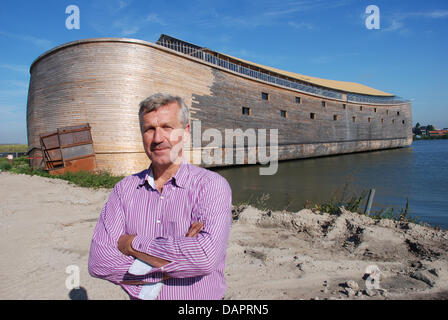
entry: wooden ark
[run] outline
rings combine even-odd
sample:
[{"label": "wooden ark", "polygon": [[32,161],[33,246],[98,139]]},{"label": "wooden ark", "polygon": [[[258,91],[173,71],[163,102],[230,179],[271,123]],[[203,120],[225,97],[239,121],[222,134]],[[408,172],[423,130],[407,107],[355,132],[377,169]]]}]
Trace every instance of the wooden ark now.
[{"label": "wooden ark", "polygon": [[[256,64],[182,41],[163,34],[155,44],[140,40],[116,38],[84,39],[61,45],[39,56],[32,64],[27,109],[27,125],[29,150],[34,168],[42,165],[42,147],[40,141],[41,134],[54,131],[60,128],[89,124],[96,169],[122,175],[137,172],[148,167],[149,161],[144,151],[138,120],[138,104],[149,95],[160,92],[182,96],[190,110],[190,117],[193,122],[200,121],[202,133],[209,129],[216,129],[223,133],[227,129],[247,131],[253,129],[278,129],[278,160],[293,159],[409,146],[412,141],[411,102],[392,95],[360,84],[315,78]],[[192,154],[207,150],[209,141],[201,141],[200,145],[193,146]],[[257,150],[258,145],[247,140],[242,148]],[[202,166],[220,165],[201,162]]]}]

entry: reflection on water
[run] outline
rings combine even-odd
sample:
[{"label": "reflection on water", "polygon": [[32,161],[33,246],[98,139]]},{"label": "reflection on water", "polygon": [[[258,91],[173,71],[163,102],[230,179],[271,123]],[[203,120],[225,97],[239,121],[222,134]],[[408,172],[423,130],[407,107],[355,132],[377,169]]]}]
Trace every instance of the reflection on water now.
[{"label": "reflection on water", "polygon": [[280,162],[277,173],[272,176],[259,176],[259,165],[214,169],[229,180],[233,193],[233,202],[237,203],[257,199],[267,192],[270,196],[268,203],[269,207],[274,210],[286,209],[292,211],[297,211],[302,208],[306,200],[317,202],[328,200],[337,193],[341,194],[345,187],[349,194],[361,195],[361,191],[374,188],[376,192],[372,209],[376,210],[386,207],[393,207],[396,211],[405,207],[407,197],[409,200],[410,216],[416,216],[422,221],[448,229],[448,140],[415,141],[409,148],[404,148],[380,151]]}]

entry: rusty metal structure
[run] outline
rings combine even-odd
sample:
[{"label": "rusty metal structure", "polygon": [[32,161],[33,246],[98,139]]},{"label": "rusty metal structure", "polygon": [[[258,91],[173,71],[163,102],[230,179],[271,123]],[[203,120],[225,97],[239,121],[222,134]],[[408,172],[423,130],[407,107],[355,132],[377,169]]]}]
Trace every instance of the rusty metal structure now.
[{"label": "rusty metal structure", "polygon": [[52,175],[61,174],[67,172],[88,171],[93,172],[96,168],[95,154],[89,124],[59,128],[55,132],[44,133],[40,135],[41,149],[43,156],[43,162],[45,167]]}]

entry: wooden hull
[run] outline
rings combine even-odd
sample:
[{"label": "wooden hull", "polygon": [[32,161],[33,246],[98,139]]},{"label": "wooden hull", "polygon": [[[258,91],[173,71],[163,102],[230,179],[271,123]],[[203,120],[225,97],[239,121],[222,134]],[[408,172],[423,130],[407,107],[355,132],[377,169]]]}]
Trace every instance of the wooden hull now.
[{"label": "wooden hull", "polygon": [[[149,162],[143,148],[138,119],[138,103],[153,93],[162,92],[182,96],[189,107],[192,121],[201,121],[201,134],[212,127],[224,133],[225,129],[278,129],[278,160],[302,158],[409,146],[412,141],[411,103],[404,103],[393,105],[363,104],[318,96],[251,78],[161,46],[139,40],[106,38],[75,41],[53,49],[39,57],[32,65],[28,99],[27,114],[28,143],[31,156],[37,158],[32,162],[35,167],[40,166],[39,134],[63,127],[86,123],[90,124],[97,169],[117,174],[131,174],[147,167]],[[243,106],[251,109],[251,115],[242,114]],[[262,100],[261,92],[269,93],[269,101]],[[209,141],[202,141],[201,147],[206,147]],[[287,117],[281,117],[281,110],[286,111]],[[296,103],[296,97],[300,97],[300,103]],[[309,118],[311,113],[315,114],[313,119]]]}]

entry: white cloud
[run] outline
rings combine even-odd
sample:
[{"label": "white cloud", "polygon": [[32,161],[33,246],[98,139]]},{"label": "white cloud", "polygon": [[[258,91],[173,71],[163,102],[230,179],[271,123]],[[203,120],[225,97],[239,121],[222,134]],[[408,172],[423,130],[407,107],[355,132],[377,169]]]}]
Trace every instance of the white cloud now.
[{"label": "white cloud", "polygon": [[353,0],[334,0],[330,1],[314,0],[302,0],[300,1],[289,1],[291,2],[283,1],[279,1],[269,10],[266,13],[267,16],[278,16],[278,17],[292,14],[293,13],[301,12],[311,10],[316,10],[336,8],[350,4]]},{"label": "white cloud", "polygon": [[388,32],[392,31],[396,31],[403,28],[404,26],[405,25],[401,22],[396,20],[393,20],[391,25],[390,26],[386,28],[382,28],[382,30]]},{"label": "white cloud", "polygon": [[304,29],[311,30],[313,29],[313,25],[309,23],[302,22],[298,23],[290,21],[289,23],[288,21],[288,25],[296,29]]},{"label": "white cloud", "polygon": [[429,11],[423,12],[425,11],[415,12],[406,12],[396,15],[402,19],[411,18],[425,18],[436,19],[448,17],[448,10],[442,10],[436,9],[438,10]]},{"label": "white cloud", "polygon": [[[262,26],[270,26],[278,24],[282,24],[286,21],[291,21],[296,13],[308,11],[319,11],[344,6],[352,2],[354,0],[337,0],[329,1],[319,0],[277,1],[275,2],[271,1],[265,2],[257,0],[256,2],[256,6],[248,12],[243,12],[238,15],[221,15],[214,11],[212,17],[208,17],[208,19],[201,21],[201,25],[212,25],[216,26],[219,24],[227,28],[229,27],[240,28],[240,27],[255,28]],[[306,23],[294,25],[295,21],[291,26],[299,29],[302,28],[315,28],[311,24]]]},{"label": "white cloud", "polygon": [[380,28],[384,31],[388,32],[392,32],[397,31],[402,34],[406,34],[410,31],[405,28],[405,21],[411,19],[416,18],[423,19],[421,18],[434,19],[439,19],[448,17],[448,10],[441,10],[437,9],[437,10],[430,11],[408,12],[401,12],[394,15],[393,16],[391,23],[388,27],[384,28]]},{"label": "white cloud", "polygon": [[163,26],[167,25],[164,20],[154,13],[151,13],[144,18],[142,17],[137,17],[129,15],[123,16],[116,20],[112,22],[112,27],[119,30],[119,34],[122,36],[128,36],[133,35],[141,31],[146,26],[150,23],[154,23],[159,24]]},{"label": "white cloud", "polygon": [[28,74],[29,72],[29,66],[24,65],[8,64],[0,64],[0,68],[5,69],[6,69],[17,72],[25,74]]},{"label": "white cloud", "polygon": [[121,0],[120,0],[118,5],[118,9],[120,10],[128,6],[129,4],[128,2]]},{"label": "white cloud", "polygon": [[131,3],[130,1],[120,0],[116,1],[112,1],[108,0],[108,4],[107,7],[110,13],[115,14],[121,11],[130,5]]},{"label": "white cloud", "polygon": [[51,49],[49,48],[53,47],[53,42],[47,39],[34,37],[34,36],[18,34],[10,33],[11,32],[0,31],[0,36],[4,36],[15,39],[27,42],[39,47],[46,49]]},{"label": "white cloud", "polygon": [[128,36],[136,34],[140,29],[138,26],[133,26],[135,27],[124,28],[120,33],[121,36]]},{"label": "white cloud", "polygon": [[345,53],[336,53],[331,55],[327,55],[317,56],[310,59],[310,63],[311,62],[315,64],[326,64],[341,60],[341,59],[359,56],[359,52],[349,52]]},{"label": "white cloud", "polygon": [[115,20],[112,25],[114,29],[119,29],[118,33],[119,32],[120,36],[128,36],[136,34],[140,30],[141,26],[140,22],[134,20],[129,17],[122,17],[122,18]]},{"label": "white cloud", "polygon": [[427,15],[425,16],[432,18],[441,18],[448,17],[448,10],[435,10],[435,11],[427,13]]},{"label": "white cloud", "polygon": [[161,18],[155,13],[150,13],[146,18],[145,20],[148,22],[155,23],[162,25],[162,26],[166,26],[166,25],[165,21]]}]

